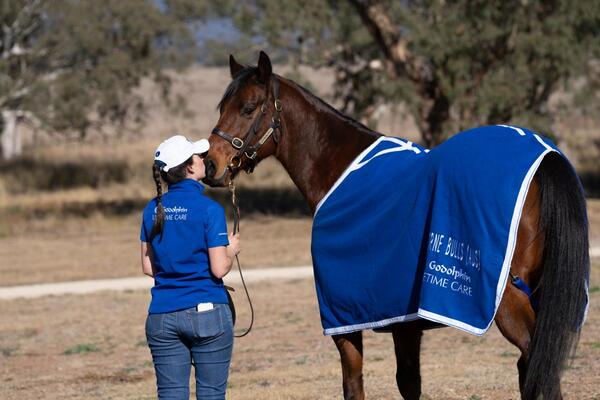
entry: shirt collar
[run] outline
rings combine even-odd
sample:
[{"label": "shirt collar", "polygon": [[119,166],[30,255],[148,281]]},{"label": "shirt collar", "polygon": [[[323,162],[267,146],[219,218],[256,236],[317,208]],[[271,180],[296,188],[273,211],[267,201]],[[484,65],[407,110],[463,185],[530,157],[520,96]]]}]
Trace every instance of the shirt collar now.
[{"label": "shirt collar", "polygon": [[193,179],[184,179],[180,181],[169,185],[168,188],[169,191],[189,191],[198,190],[201,194],[204,190],[204,185],[197,181]]}]

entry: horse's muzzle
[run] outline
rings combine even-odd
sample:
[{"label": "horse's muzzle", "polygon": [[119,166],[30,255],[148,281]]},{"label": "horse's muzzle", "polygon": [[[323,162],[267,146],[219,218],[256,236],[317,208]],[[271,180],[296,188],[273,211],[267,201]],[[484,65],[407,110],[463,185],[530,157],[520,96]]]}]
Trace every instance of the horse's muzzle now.
[{"label": "horse's muzzle", "polygon": [[212,187],[221,187],[226,186],[225,179],[229,169],[225,168],[225,169],[220,177],[216,178],[215,175],[217,172],[217,168],[216,163],[212,160],[208,158],[204,159],[205,166],[205,170],[206,176],[202,181]]},{"label": "horse's muzzle", "polygon": [[214,176],[216,172],[216,166],[214,161],[208,158],[205,158],[204,162],[205,166],[205,171],[206,177],[214,177]]}]

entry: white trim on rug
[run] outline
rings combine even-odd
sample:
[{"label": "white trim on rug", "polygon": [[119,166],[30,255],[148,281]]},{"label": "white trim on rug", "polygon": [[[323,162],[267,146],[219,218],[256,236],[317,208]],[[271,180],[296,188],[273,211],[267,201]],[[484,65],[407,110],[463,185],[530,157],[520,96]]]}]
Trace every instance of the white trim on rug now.
[{"label": "white trim on rug", "polygon": [[394,323],[403,322],[407,322],[415,320],[419,318],[419,315],[416,313],[390,318],[378,321],[371,322],[359,324],[349,325],[340,327],[324,329],[323,332],[326,336],[332,335],[349,333],[362,330],[369,329],[381,328],[389,325]]},{"label": "white trim on rug", "polygon": [[463,322],[434,313],[421,308],[418,309],[418,315],[423,318],[431,321],[440,323],[446,326],[453,327],[466,332],[474,335],[481,336],[486,332],[489,327],[484,329],[478,328]]},{"label": "white trim on rug", "polygon": [[[515,251],[518,228],[527,194],[533,178],[545,156],[551,152],[560,153],[542,140],[537,134],[532,133],[536,140],[546,148],[532,164],[522,181],[513,211],[505,255],[496,290],[495,307],[493,316],[486,327],[482,329],[451,318],[445,317],[427,310],[419,308],[417,313],[371,322],[324,329],[324,335],[331,335],[349,333],[366,329],[380,328],[397,322],[407,322],[421,318],[440,323],[479,336],[483,335],[489,328],[493,322],[506,287],[510,268]],[[361,168],[380,155],[398,151],[413,150],[417,155],[422,151],[412,146],[412,142],[390,137],[382,136],[361,153],[348,167],[316,207],[315,216],[320,208],[329,197],[346,178],[352,172]],[[396,143],[399,147],[382,150],[366,160],[361,160],[382,141],[390,141]],[[521,136],[527,136],[521,128],[505,125],[497,125],[517,131]]]},{"label": "white trim on rug", "polygon": [[[382,136],[359,154],[347,168],[317,205],[313,217],[314,218],[323,204],[347,177],[349,174],[363,167],[376,158],[382,155],[394,152],[406,151],[409,150],[415,152],[415,154],[420,154],[421,150],[413,146],[413,142],[409,141],[405,141],[399,138]],[[399,145],[398,147],[391,148],[380,151],[365,161],[363,158],[383,141],[387,141],[395,143]]]},{"label": "white trim on rug", "polygon": [[522,215],[523,208],[529,188],[534,176],[538,169],[544,157],[555,150],[545,144],[546,150],[534,161],[523,180],[513,212],[504,260],[499,277],[496,294],[495,307],[493,316],[485,330],[488,330],[494,319],[505,290],[512,261],[515,249],[519,223]]}]

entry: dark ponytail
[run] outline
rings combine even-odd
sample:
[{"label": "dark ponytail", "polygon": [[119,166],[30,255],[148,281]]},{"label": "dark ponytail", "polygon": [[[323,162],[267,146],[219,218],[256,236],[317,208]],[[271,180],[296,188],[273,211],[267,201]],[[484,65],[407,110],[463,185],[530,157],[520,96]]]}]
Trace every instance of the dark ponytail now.
[{"label": "dark ponytail", "polygon": [[174,184],[186,178],[186,167],[193,164],[193,156],[178,166],[172,168],[167,172],[162,171],[162,164],[158,161],[154,163],[152,168],[153,178],[155,182],[157,191],[156,202],[157,200],[156,215],[150,237],[151,242],[157,234],[161,234],[161,241],[165,220],[165,212],[162,203],[162,189],[161,178],[168,184]]},{"label": "dark ponytail", "polygon": [[152,168],[153,176],[156,186],[157,193],[156,200],[157,201],[156,214],[150,237],[151,242],[155,236],[160,233],[162,238],[162,234],[164,225],[165,215],[164,208],[162,204],[162,195],[161,172],[161,167],[155,163]]}]

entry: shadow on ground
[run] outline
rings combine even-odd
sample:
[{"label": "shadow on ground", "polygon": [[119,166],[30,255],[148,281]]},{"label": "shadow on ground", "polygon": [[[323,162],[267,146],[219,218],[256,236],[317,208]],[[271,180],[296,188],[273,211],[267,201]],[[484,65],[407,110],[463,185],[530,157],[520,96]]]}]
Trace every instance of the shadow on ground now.
[{"label": "shadow on ground", "polygon": [[[274,188],[246,189],[237,189],[238,204],[242,216],[256,214],[296,217],[310,216],[311,212],[300,192],[295,188]],[[16,215],[26,219],[43,218],[51,215],[55,217],[65,217],[70,216],[85,217],[98,213],[109,216],[120,216],[140,212],[149,200],[144,198],[103,200],[79,202],[75,201],[64,203],[58,206],[26,209],[8,209],[3,212]],[[231,215],[232,210],[231,195],[229,191],[224,189],[218,190],[211,189],[206,191],[206,195],[218,202],[225,208],[227,215]]]}]

